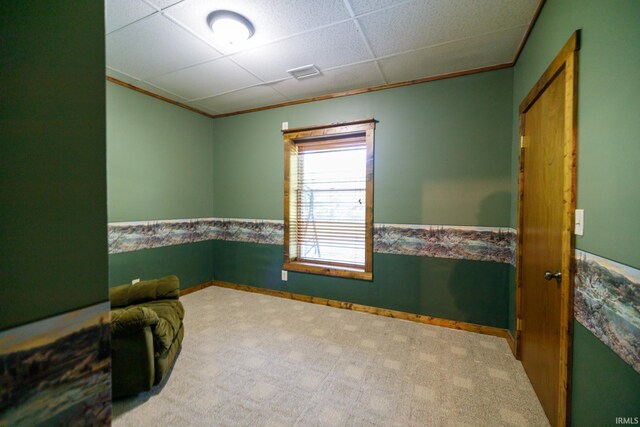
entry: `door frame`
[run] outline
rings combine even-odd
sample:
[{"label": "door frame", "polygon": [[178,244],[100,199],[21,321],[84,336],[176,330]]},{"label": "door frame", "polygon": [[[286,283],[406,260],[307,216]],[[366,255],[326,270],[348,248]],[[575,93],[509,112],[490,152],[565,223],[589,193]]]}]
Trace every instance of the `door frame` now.
[{"label": "door frame", "polygon": [[524,171],[526,166],[524,162],[524,122],[525,114],[560,72],[565,71],[565,101],[563,141],[564,145],[563,182],[563,206],[561,264],[561,271],[563,279],[561,284],[560,333],[560,375],[558,399],[558,412],[556,420],[550,420],[552,425],[564,426],[569,424],[571,379],[573,320],[573,303],[575,260],[574,219],[576,204],[577,130],[577,83],[579,38],[580,34],[578,29],[569,39],[521,103],[519,107],[519,128],[520,142],[518,198],[516,257],[516,322],[515,353],[517,358],[521,359],[520,335],[522,328],[521,309],[522,287],[522,275],[523,213]]}]

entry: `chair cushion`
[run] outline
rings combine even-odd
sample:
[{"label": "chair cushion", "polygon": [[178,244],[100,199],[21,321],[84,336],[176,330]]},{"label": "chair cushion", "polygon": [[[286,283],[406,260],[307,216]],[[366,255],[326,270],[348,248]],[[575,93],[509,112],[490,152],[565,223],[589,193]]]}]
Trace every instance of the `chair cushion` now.
[{"label": "chair cushion", "polygon": [[158,279],[141,281],[133,285],[127,284],[114,287],[109,290],[109,297],[112,308],[121,307],[157,300],[166,299],[179,299],[180,286],[178,277],[172,275]]},{"label": "chair cushion", "polygon": [[156,357],[164,355],[171,345],[181,327],[184,316],[184,307],[178,299],[166,299],[164,300],[151,301],[138,305],[153,311],[158,316],[159,320],[152,328],[154,343],[154,352]]}]

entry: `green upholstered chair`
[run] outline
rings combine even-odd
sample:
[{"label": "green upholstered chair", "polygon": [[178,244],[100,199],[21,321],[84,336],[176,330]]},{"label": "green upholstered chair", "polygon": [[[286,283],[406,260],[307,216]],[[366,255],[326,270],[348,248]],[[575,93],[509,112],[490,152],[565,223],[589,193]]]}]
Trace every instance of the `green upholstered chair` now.
[{"label": "green upholstered chair", "polygon": [[154,280],[142,281],[132,285],[128,284],[110,288],[109,295],[111,306],[112,367],[112,394],[114,398],[127,396],[151,389],[153,385],[160,383],[172,365],[180,348],[184,334],[183,322],[184,309],[179,299],[179,279],[175,276],[169,276]]}]

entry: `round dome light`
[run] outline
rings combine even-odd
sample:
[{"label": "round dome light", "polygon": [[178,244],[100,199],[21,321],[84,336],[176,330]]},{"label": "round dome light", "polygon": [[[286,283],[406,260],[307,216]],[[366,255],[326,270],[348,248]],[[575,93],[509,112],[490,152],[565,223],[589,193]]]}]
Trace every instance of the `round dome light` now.
[{"label": "round dome light", "polygon": [[238,13],[226,10],[217,10],[209,14],[207,20],[209,26],[216,37],[225,42],[232,44],[239,43],[248,40],[254,33],[254,27],[248,19]]}]

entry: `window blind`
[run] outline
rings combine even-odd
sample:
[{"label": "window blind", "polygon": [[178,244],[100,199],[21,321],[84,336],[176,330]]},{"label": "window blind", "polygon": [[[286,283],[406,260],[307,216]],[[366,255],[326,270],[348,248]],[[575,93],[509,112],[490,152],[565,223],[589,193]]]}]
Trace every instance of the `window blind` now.
[{"label": "window blind", "polygon": [[297,181],[295,185],[296,215],[291,217],[298,260],[318,263],[339,264],[361,268],[365,264],[367,148],[364,135],[337,140],[305,142],[297,145]]}]

